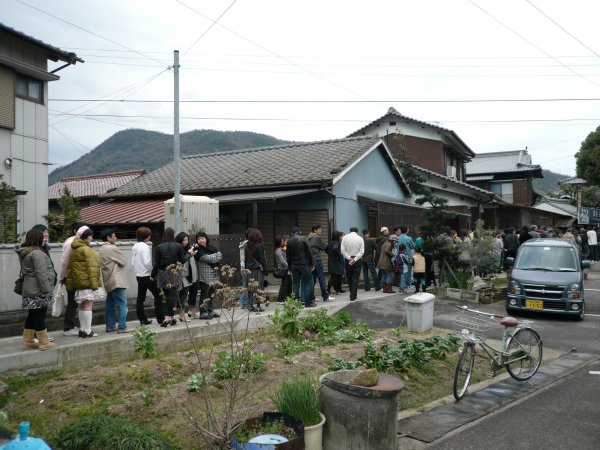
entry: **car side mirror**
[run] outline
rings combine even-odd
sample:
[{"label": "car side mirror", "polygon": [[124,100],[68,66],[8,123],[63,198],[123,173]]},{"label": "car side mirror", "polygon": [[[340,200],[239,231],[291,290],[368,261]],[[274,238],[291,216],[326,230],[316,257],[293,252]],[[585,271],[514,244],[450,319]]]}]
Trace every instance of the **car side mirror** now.
[{"label": "car side mirror", "polygon": [[586,269],[591,267],[591,264],[589,260],[582,260],[581,263],[582,269]]},{"label": "car side mirror", "polygon": [[514,264],[514,258],[512,257],[509,257],[505,258],[505,265],[510,266],[512,267]]}]

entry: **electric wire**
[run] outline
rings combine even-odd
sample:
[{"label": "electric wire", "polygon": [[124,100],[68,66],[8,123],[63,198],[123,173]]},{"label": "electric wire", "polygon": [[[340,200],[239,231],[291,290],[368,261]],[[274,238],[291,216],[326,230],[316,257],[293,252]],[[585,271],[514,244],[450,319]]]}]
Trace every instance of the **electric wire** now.
[{"label": "electric wire", "polygon": [[212,22],[208,28],[201,34],[187,50],[183,52],[183,55],[185,55],[213,28],[219,21],[233,6],[237,1],[238,0],[233,0],[233,1],[219,16],[216,20]]},{"label": "electric wire", "polygon": [[[211,100],[180,100],[180,103],[265,103],[269,104],[288,103],[296,103],[300,104],[311,103],[321,104],[326,103],[336,104],[337,103],[435,103],[502,103],[531,102],[559,102],[600,101],[600,98],[574,98],[541,98],[519,99],[436,99],[429,100],[421,99],[394,99],[372,100],[319,100],[315,99],[311,100],[284,99],[272,100],[223,100],[219,99]],[[135,103],[172,103],[174,100],[132,99],[123,100],[119,99],[79,99],[57,98],[52,98],[48,100],[59,102],[108,102]]]}]

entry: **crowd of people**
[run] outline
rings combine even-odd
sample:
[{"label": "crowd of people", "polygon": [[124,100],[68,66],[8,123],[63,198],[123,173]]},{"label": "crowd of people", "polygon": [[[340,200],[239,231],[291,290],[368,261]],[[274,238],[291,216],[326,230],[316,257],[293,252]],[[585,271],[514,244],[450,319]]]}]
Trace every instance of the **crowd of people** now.
[{"label": "crowd of people", "polygon": [[[131,260],[127,259],[117,245],[118,239],[114,229],[105,229],[99,234],[103,243],[98,252],[92,248],[93,231],[82,223],[71,226],[72,236],[64,242],[59,273],[56,272],[48,251],[48,228],[37,224],[25,235],[25,240],[17,250],[21,268],[22,288],[22,306],[27,313],[23,334],[24,348],[46,350],[56,347],[48,335],[45,320],[47,309],[53,304],[53,293],[58,282],[66,291],[66,303],[63,321],[63,335],[84,338],[97,337],[91,326],[94,302],[106,300],[105,332],[127,333],[127,287],[126,267],[131,264],[137,283],[136,314],[141,325],[149,325],[153,321],[145,316],[145,296],[149,290],[154,299],[155,320],[163,328],[196,319],[211,319],[219,316],[214,307],[215,282],[220,280],[216,268],[222,263],[223,255],[210,241],[209,235],[201,231],[191,236],[184,232],[175,235],[173,228],[166,228],[153,257],[149,242],[153,233],[146,226],[136,229],[137,243],[133,246]],[[334,229],[327,244],[322,239],[323,226],[315,223],[306,237],[299,227],[293,227],[290,235],[275,235],[274,273],[281,281],[277,299],[280,304],[292,295],[308,308],[316,306],[315,287],[318,281],[322,302],[333,301],[336,295],[345,292],[342,286],[345,280],[351,301],[357,300],[362,271],[365,291],[376,290],[385,293],[406,293],[412,286],[417,293],[436,283],[432,256],[423,252],[423,238],[417,234],[413,240],[407,226],[396,226],[391,233],[387,227],[381,227],[379,236],[374,239],[366,228],[360,236],[356,227],[349,228],[348,234]],[[530,239],[556,237],[570,239],[579,247],[582,258],[598,261],[600,257],[599,228],[591,226],[561,230],[547,230],[532,224],[519,229],[509,228],[495,234],[493,250],[499,268],[507,257],[515,257],[520,245]],[[260,229],[249,228],[239,246],[242,292],[240,299],[241,308],[255,312],[264,311],[249,287],[262,288],[268,273],[267,258]],[[478,240],[477,234],[464,229],[439,236],[449,244],[461,245]],[[329,279],[325,276],[323,255],[327,255]]]}]

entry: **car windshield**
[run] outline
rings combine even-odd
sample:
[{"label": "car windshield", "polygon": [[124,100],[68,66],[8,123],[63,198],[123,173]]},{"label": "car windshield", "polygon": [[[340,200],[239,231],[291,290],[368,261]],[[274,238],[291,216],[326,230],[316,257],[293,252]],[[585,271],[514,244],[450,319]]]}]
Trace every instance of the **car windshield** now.
[{"label": "car windshield", "polygon": [[574,248],[568,247],[534,246],[525,246],[520,248],[515,263],[514,268],[524,270],[570,271],[578,271],[577,256]]}]

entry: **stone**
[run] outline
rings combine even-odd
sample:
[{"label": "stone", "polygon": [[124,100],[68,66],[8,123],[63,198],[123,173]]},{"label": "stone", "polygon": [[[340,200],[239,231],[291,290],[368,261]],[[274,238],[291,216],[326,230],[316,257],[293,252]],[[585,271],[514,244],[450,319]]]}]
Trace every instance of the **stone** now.
[{"label": "stone", "polygon": [[369,369],[360,371],[354,376],[350,382],[350,384],[358,386],[369,387],[377,385],[379,381],[379,374],[376,369]]}]

